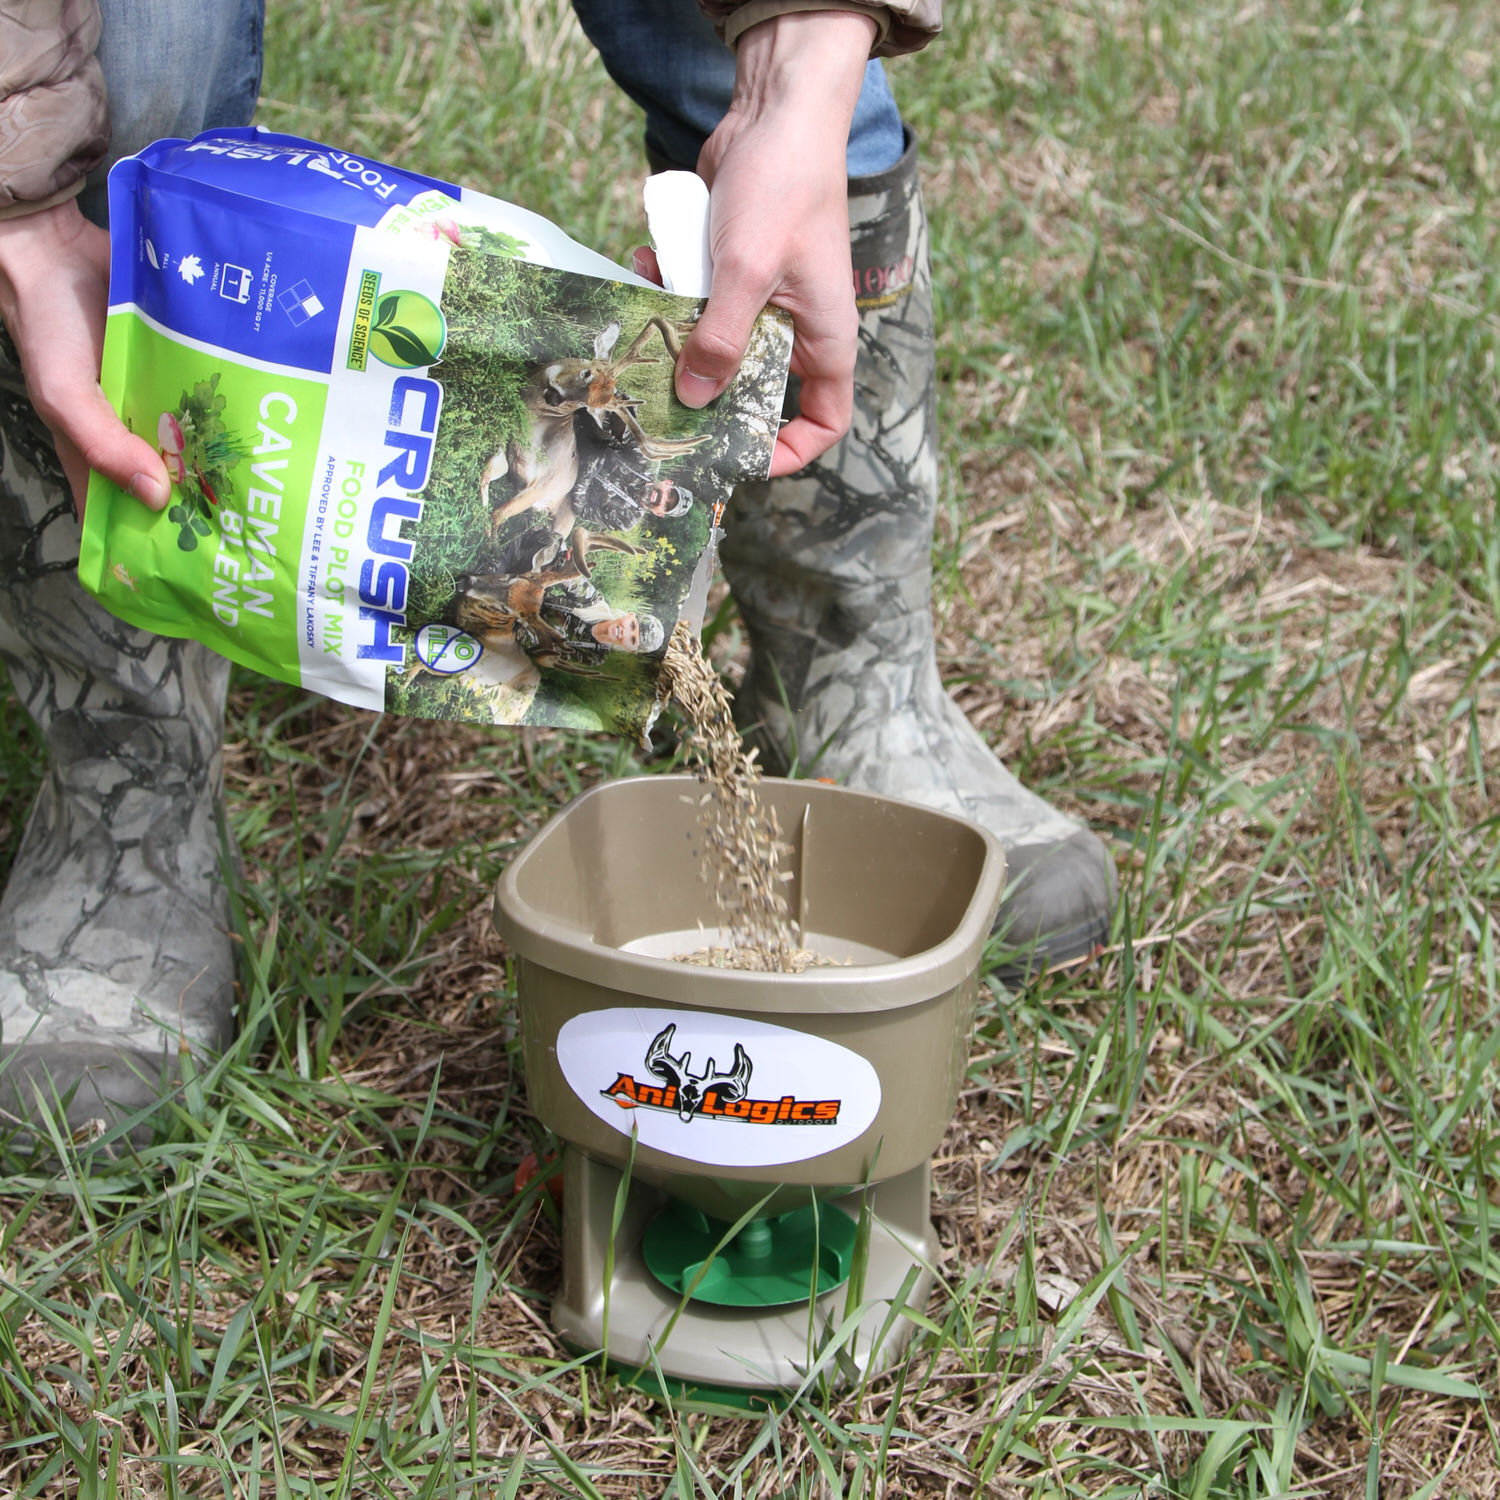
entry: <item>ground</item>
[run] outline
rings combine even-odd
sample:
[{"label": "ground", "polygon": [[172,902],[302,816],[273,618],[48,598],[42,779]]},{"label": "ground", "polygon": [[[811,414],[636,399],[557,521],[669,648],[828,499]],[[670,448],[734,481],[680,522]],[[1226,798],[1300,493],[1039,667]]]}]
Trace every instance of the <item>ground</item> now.
[{"label": "ground", "polygon": [[[1500,1310],[1496,819],[1489,789],[1499,770],[1495,195],[1500,137],[1493,10],[1421,0],[987,3],[950,3],[948,38],[892,74],[924,149],[939,298],[946,507],[936,550],[943,669],[959,702],[1017,772],[1106,836],[1123,878],[1119,923],[1100,961],[1017,994],[987,980],[960,1109],[937,1160],[941,1279],[902,1367],[862,1388],[814,1380],[784,1415],[734,1419],[656,1406],[567,1356],[546,1323],[559,1268],[556,1217],[540,1183],[514,1193],[516,1162],[542,1139],[516,1061],[513,972],[488,920],[492,881],[519,843],[573,792],[604,777],[657,769],[614,741],[373,719],[239,677],[228,721],[229,814],[244,854],[245,1037],[221,1066],[186,1090],[158,1145],[89,1173],[11,1155],[0,1195],[0,1492],[35,1494],[575,1495],[1492,1496],[1500,1492],[1496,1315]],[[273,3],[263,121],[511,195],[613,255],[639,240],[637,127],[560,4]],[[0,852],[12,849],[39,766],[35,742],[9,699],[0,706]],[[743,641],[726,611],[712,647],[731,674]]]}]

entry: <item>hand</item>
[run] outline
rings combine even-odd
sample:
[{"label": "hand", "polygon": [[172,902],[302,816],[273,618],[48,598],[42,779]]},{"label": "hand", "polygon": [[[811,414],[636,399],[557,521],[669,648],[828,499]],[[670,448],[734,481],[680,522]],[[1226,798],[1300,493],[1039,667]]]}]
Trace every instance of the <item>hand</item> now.
[{"label": "hand", "polygon": [[852,11],[786,13],[746,30],[738,43],[735,91],[729,111],[702,150],[697,169],[711,189],[709,233],[714,285],[706,308],[682,351],[676,373],[676,393],[687,406],[702,407],[728,387],[743,357],[755,318],[768,303],[789,311],[795,328],[791,368],[800,379],[799,415],[779,432],[770,472],[773,477],[797,470],[834,445],[851,423],[858,318],[853,294],[847,210],[846,152],[849,128],[876,28],[873,18]]},{"label": "hand", "polygon": [[73,200],[37,213],[0,222],[0,314],[19,352],[28,392],[37,411],[51,432],[81,520],[83,516],[90,468],[98,471],[153,509],[161,510],[170,500],[170,482],[160,456],[148,442],[130,432],[116,415],[98,383],[108,298],[109,234],[86,220]]}]

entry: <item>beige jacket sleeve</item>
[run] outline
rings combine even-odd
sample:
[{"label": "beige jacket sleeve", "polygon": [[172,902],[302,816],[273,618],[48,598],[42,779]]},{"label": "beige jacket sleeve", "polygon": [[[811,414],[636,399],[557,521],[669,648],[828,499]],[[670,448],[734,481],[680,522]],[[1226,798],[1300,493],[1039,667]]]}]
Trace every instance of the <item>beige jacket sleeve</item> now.
[{"label": "beige jacket sleeve", "polygon": [[0,219],[37,211],[68,199],[81,190],[87,172],[104,158],[109,138],[108,106],[102,72],[95,55],[100,37],[101,19],[98,0],[0,0]]},{"label": "beige jacket sleeve", "polygon": [[872,57],[896,56],[924,48],[941,30],[942,0],[893,0],[889,4],[866,3],[862,0],[699,0],[700,7],[716,26],[726,42],[732,47],[745,30],[761,21],[786,13],[821,10],[848,10],[870,15],[877,23],[877,37],[871,52]]}]

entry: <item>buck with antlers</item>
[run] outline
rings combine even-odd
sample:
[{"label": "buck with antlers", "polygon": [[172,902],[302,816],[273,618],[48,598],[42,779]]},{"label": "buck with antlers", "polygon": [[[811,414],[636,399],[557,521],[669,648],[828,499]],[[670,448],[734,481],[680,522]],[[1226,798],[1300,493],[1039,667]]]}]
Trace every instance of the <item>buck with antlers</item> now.
[{"label": "buck with antlers", "polygon": [[719,1072],[711,1056],[704,1071],[696,1076],[690,1072],[691,1053],[686,1051],[679,1057],[673,1057],[669,1051],[675,1032],[675,1024],[669,1024],[652,1041],[645,1056],[645,1067],[654,1075],[675,1088],[677,1113],[685,1123],[701,1110],[709,1091],[714,1093],[720,1106],[747,1097],[752,1068],[752,1064],[742,1045],[736,1042],[732,1068],[727,1072]]},{"label": "buck with antlers", "polygon": [[682,329],[658,315],[651,316],[620,358],[609,358],[620,335],[620,323],[613,322],[595,338],[593,359],[562,359],[536,368],[528,379],[523,398],[532,429],[526,438],[514,438],[494,454],[479,477],[482,502],[490,505],[490,486],[508,473],[522,485],[518,492],[491,511],[490,534],[508,517],[538,506],[552,516],[552,529],[564,534],[575,521],[570,500],[579,475],[579,438],[605,446],[633,445],[648,461],[657,462],[687,454],[709,440],[711,433],[679,439],[653,437],[642,429],[637,413],[640,402],[617,387],[620,375],[633,365],[660,363],[659,357],[641,354],[653,331],[658,332],[674,365],[680,354]]}]

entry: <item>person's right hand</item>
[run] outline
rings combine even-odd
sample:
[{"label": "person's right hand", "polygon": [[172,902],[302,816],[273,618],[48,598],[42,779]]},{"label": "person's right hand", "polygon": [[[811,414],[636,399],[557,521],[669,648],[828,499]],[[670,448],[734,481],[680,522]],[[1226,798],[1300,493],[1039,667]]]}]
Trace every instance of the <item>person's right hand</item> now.
[{"label": "person's right hand", "polygon": [[153,509],[162,510],[170,499],[171,487],[164,463],[150,443],[130,432],[117,416],[98,383],[108,299],[109,239],[107,232],[87,221],[72,200],[33,214],[0,221],[0,315],[17,348],[30,399],[52,435],[81,520],[83,514],[90,469],[96,470]]},{"label": "person's right hand", "polygon": [[709,237],[714,279],[707,305],[683,348],[676,372],[676,394],[688,406],[701,407],[725,390],[743,358],[755,319],[768,303],[791,313],[793,325],[792,373],[799,377],[798,415],[779,431],[769,472],[772,478],[797,471],[832,446],[850,426],[858,331],[850,258],[846,156],[849,131],[876,28],[873,18],[860,12],[809,10],[770,17],[748,28],[738,41],[734,95],[728,111],[703,148],[696,166],[711,190]]}]

